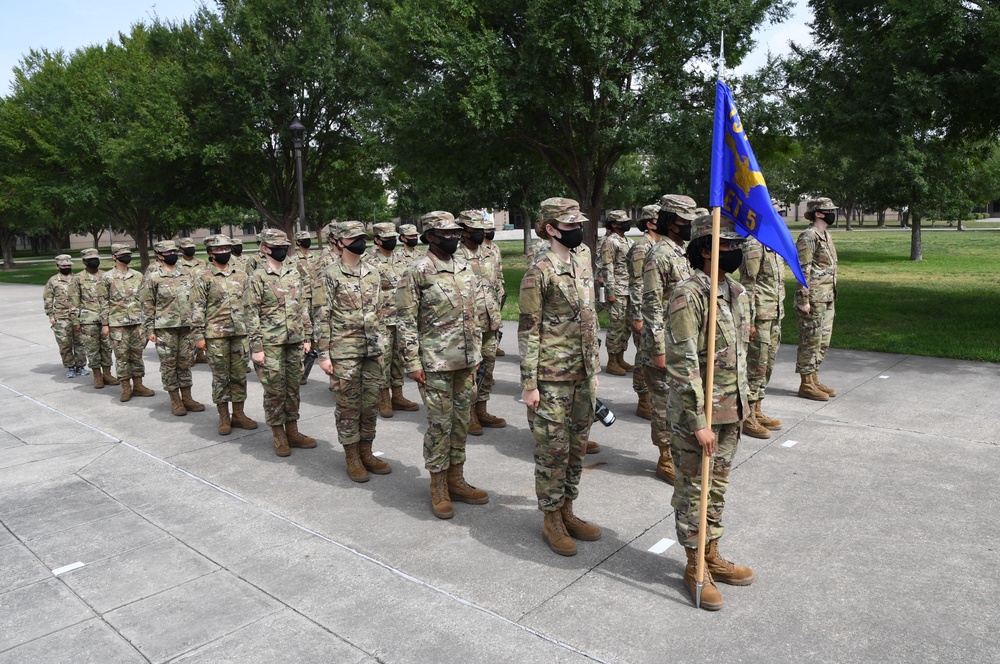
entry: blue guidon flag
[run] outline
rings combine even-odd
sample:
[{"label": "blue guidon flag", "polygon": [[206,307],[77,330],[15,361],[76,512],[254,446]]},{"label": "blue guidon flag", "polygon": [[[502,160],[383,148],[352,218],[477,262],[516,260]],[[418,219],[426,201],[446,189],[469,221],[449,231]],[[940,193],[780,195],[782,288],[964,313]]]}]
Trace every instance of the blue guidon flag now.
[{"label": "blue guidon flag", "polygon": [[716,87],[709,207],[719,207],[722,214],[734,220],[737,230],[744,236],[751,235],[785,259],[796,278],[803,286],[807,285],[799,263],[795,244],[787,227],[775,210],[763,176],[744,130],[730,90],[723,81],[718,80]]}]

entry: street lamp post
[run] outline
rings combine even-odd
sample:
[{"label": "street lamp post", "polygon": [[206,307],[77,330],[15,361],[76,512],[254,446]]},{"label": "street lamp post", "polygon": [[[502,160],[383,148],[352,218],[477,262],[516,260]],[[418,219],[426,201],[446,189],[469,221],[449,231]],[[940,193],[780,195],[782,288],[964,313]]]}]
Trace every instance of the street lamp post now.
[{"label": "street lamp post", "polygon": [[304,196],[302,155],[303,141],[305,128],[297,115],[293,120],[289,128],[291,132],[293,145],[295,156],[298,200],[299,218],[299,231],[306,228],[304,205]]}]

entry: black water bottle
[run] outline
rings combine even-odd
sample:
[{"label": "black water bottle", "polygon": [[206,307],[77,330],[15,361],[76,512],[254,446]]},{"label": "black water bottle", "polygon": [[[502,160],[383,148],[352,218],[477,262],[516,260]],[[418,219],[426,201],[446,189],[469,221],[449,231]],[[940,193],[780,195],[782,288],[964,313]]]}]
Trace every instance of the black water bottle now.
[{"label": "black water bottle", "polygon": [[616,415],[599,399],[595,399],[595,405],[594,422],[599,421],[606,427],[610,427],[616,420]]}]

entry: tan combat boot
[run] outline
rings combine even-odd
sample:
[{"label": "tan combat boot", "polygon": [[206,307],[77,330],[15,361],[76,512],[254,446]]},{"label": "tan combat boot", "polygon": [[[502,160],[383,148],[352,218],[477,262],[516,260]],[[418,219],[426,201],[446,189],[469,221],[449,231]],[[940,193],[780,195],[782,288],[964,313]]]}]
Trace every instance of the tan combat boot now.
[{"label": "tan combat boot", "polygon": [[403,394],[403,390],[402,386],[395,386],[391,388],[391,397],[390,404],[392,409],[395,410],[414,412],[419,410],[418,404],[405,398]]},{"label": "tan combat boot", "polygon": [[826,392],[813,385],[812,378],[814,374],[802,374],[800,386],[798,392],[798,396],[802,398],[819,401],[828,401],[829,397]]},{"label": "tan combat boot", "polygon": [[168,393],[169,394],[172,411],[175,416],[186,416],[187,411],[182,402],[180,394],[178,390],[169,390]]},{"label": "tan combat boot", "polygon": [[742,424],[742,432],[746,435],[760,439],[769,439],[771,436],[770,430],[765,427],[757,421],[756,417],[755,408],[756,402],[753,402],[748,409],[748,412]]},{"label": "tan combat boot", "polygon": [[197,364],[207,364],[207,357],[205,351],[202,349],[196,349],[196,353],[195,362]]},{"label": "tan combat boot", "polygon": [[656,475],[669,484],[673,485],[675,481],[675,468],[673,464],[671,451],[669,446],[661,447],[656,469]]},{"label": "tan combat boot", "polygon": [[780,420],[766,416],[762,411],[762,399],[755,402],[755,413],[757,421],[771,431],[777,431],[782,429],[782,423]]},{"label": "tan combat boot", "polygon": [[359,455],[364,468],[368,471],[375,474],[384,475],[392,473],[390,464],[380,459],[372,454],[372,449],[373,441],[367,441],[361,440],[359,450]]},{"label": "tan combat boot", "polygon": [[93,385],[94,389],[103,389],[105,386],[102,373],[99,367],[93,370]]},{"label": "tan combat boot", "polygon": [[120,402],[125,402],[129,401],[132,397],[132,388],[130,380],[127,378],[122,378],[120,382],[122,393],[120,397]]},{"label": "tan combat boot", "polygon": [[247,430],[253,430],[258,428],[258,423],[245,415],[243,402],[233,402],[232,407],[231,428],[239,428]]},{"label": "tan combat boot", "polygon": [[286,457],[290,455],[291,451],[289,447],[284,426],[283,425],[271,426],[275,453],[278,457]]},{"label": "tan combat boot", "polygon": [[600,539],[602,534],[600,528],[575,516],[573,512],[573,501],[565,499],[561,509],[563,523],[569,535],[574,539],[586,541],[596,541]]},{"label": "tan combat boot", "polygon": [[144,386],[142,380],[142,376],[133,375],[132,380],[133,385],[132,388],[132,393],[134,396],[145,397],[149,397],[154,396],[155,392],[151,389]]},{"label": "tan combat boot", "polygon": [[824,392],[830,397],[835,397],[837,393],[836,389],[826,386],[821,383],[819,379],[818,369],[812,376],[813,385],[819,389]]},{"label": "tan combat boot", "polygon": [[467,433],[470,435],[479,436],[483,435],[483,428],[477,418],[476,409],[474,405],[470,410],[470,419]]},{"label": "tan combat boot", "polygon": [[359,444],[344,445],[347,474],[352,481],[359,483],[363,483],[369,481],[370,477],[361,459]]},{"label": "tan combat boot", "polygon": [[609,353],[609,359],[606,368],[606,373],[617,376],[623,376],[627,374],[626,369],[620,364],[622,353]]},{"label": "tan combat boot", "polygon": [[285,424],[285,431],[286,437],[289,447],[294,447],[304,449],[311,449],[317,447],[317,441],[313,438],[300,433],[298,429],[296,420],[287,420]]},{"label": "tan combat boot", "polygon": [[553,552],[563,556],[573,556],[577,554],[577,549],[576,545],[567,532],[562,516],[562,511],[558,509],[554,511],[544,511],[543,529],[542,533],[545,541]]},{"label": "tan combat boot", "polygon": [[705,555],[706,567],[715,581],[737,586],[748,586],[755,580],[755,575],[751,568],[735,564],[723,558],[718,552],[718,539],[707,541]]},{"label": "tan combat boot", "polygon": [[102,368],[103,378],[105,385],[118,385],[120,381],[111,372],[111,366],[106,366]]},{"label": "tan combat boot", "polygon": [[474,505],[481,505],[489,502],[489,498],[488,493],[484,490],[479,489],[467,483],[463,473],[464,462],[462,463],[452,463],[447,472],[447,484],[449,496],[452,500]]},{"label": "tan combat boot", "polygon": [[625,368],[627,372],[633,372],[635,369],[635,365],[628,363],[624,358],[624,350],[622,353],[618,353],[619,361],[620,365]]},{"label": "tan combat boot", "polygon": [[636,411],[636,415],[647,420],[651,420],[652,416],[652,405],[648,393],[639,393],[638,396],[639,399]]},{"label": "tan combat boot", "polygon": [[180,389],[181,399],[184,407],[187,411],[198,412],[206,410],[203,404],[194,400],[191,394],[191,387],[183,387]]},{"label": "tan combat boot", "polygon": [[497,347],[495,355],[497,357],[503,357],[506,355],[505,351],[501,348]]},{"label": "tan combat boot", "polygon": [[382,388],[380,391],[380,413],[382,417],[389,418],[393,417],[393,410],[391,404],[390,392],[389,388]]},{"label": "tan combat boot", "polygon": [[219,416],[218,433],[221,435],[229,435],[231,432],[231,420],[228,403],[225,402],[217,404],[217,409]]},{"label": "tan combat boot", "polygon": [[[706,562],[701,598],[700,608],[710,611],[716,611],[722,609],[723,603],[721,594],[716,587]],[[693,600],[697,599],[696,577],[697,573],[697,549],[684,547],[687,555],[687,564],[684,572],[683,581],[690,593]]]},{"label": "tan combat boot", "polygon": [[447,481],[446,471],[442,471],[437,473],[431,473],[430,489],[432,509],[435,516],[441,519],[451,519],[454,514]]},{"label": "tan combat boot", "polygon": [[595,441],[588,439],[585,452],[587,454],[595,454],[600,452],[601,448],[599,444]]},{"label": "tan combat boot", "polygon": [[491,428],[506,428],[506,421],[502,418],[496,417],[487,412],[487,402],[483,401],[478,401],[475,406],[475,413],[477,420],[482,427]]}]

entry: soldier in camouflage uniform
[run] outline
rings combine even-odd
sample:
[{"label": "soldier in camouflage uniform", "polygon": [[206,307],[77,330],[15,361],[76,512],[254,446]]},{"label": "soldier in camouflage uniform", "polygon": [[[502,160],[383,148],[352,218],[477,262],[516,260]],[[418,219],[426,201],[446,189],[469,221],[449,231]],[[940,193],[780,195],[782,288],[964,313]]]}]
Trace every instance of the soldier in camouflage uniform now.
[{"label": "soldier in camouflage uniform", "polygon": [[421,256],[423,252],[417,248],[419,241],[418,232],[416,226],[412,224],[403,224],[399,226],[400,241],[401,245],[397,253],[397,260],[402,263],[404,267],[409,265],[412,261]]},{"label": "soldier in camouflage uniform", "polygon": [[659,205],[649,205],[642,208],[639,223],[644,236],[632,244],[626,256],[626,264],[628,275],[628,287],[629,297],[626,315],[631,325],[631,334],[637,349],[636,356],[636,368],[633,372],[633,389],[639,398],[635,415],[651,421],[652,413],[649,392],[645,378],[644,367],[652,361],[644,353],[641,342],[643,322],[641,311],[643,269],[646,257],[654,242],[650,235],[650,231],[655,231]]},{"label": "soldier in camouflage uniform", "polygon": [[453,516],[452,499],[476,505],[488,503],[488,493],[468,484],[464,477],[465,450],[475,371],[482,358],[481,351],[482,332],[476,306],[477,283],[473,268],[456,254],[462,230],[451,213],[436,211],[425,214],[421,219],[425,242],[430,245],[426,255],[413,261],[406,269],[398,284],[396,294],[398,333],[403,354],[404,370],[418,383],[427,412],[428,426],[424,439],[425,466],[431,474],[430,492],[433,513],[439,518],[448,519]]},{"label": "soldier in camouflage uniform", "polygon": [[[393,223],[376,223],[373,228],[375,237],[373,248],[362,258],[375,272],[380,277],[380,286],[379,317],[384,321],[386,329],[386,355],[382,363],[384,375],[379,396],[379,411],[383,417],[391,418],[395,409],[394,398],[397,393],[401,396],[403,373],[401,363],[397,364],[392,361],[398,344],[397,338],[395,292],[398,281],[405,267],[396,261],[393,250],[396,246],[398,234]],[[409,408],[397,408],[401,410],[417,410],[416,403]],[[390,397],[390,386],[394,394]]]},{"label": "soldier in camouflage uniform", "polygon": [[[320,259],[319,255],[311,251],[312,236],[309,231],[299,231],[294,234],[296,249],[286,259],[289,265],[295,267],[299,273],[303,283],[303,293],[302,300],[311,318],[313,314],[312,293],[313,284],[319,273]],[[313,352],[315,348],[315,341],[310,339],[312,350],[304,355],[302,375],[300,379],[300,385],[307,384],[307,374],[317,354]]]},{"label": "soldier in camouflage uniform", "polygon": [[246,266],[246,273],[251,274],[265,264],[265,255],[262,248],[261,239],[262,233],[256,233],[257,251],[245,258]]},{"label": "soldier in camouflage uniform", "polygon": [[589,431],[593,422],[599,364],[597,315],[594,299],[594,279],[589,253],[581,251],[584,220],[576,200],[551,197],[542,202],[535,233],[550,240],[550,248],[531,261],[520,286],[518,340],[523,401],[535,414],[530,426],[535,439],[535,487],[539,508],[544,514],[542,534],[550,549],[560,555],[571,556],[576,554],[575,539],[593,541],[601,538],[600,528],[574,516],[573,503],[577,498]]},{"label": "soldier in camouflage uniform", "polygon": [[644,368],[646,383],[650,392],[652,418],[651,423],[651,438],[659,453],[656,469],[657,476],[672,485],[675,476],[670,448],[670,428],[667,416],[667,406],[669,391],[668,377],[665,364],[666,332],[668,315],[667,302],[677,284],[690,276],[689,264],[684,252],[684,245],[691,235],[691,222],[694,218],[695,201],[689,197],[680,195],[664,195],[661,201],[656,226],[649,234],[654,243],[645,260],[643,271],[643,298],[641,309],[643,319],[642,340],[646,364]]},{"label": "soldier in camouflage uniform", "polygon": [[627,350],[630,327],[627,314],[629,303],[629,287],[627,267],[627,255],[633,243],[625,234],[631,227],[631,219],[625,210],[613,210],[608,213],[606,221],[606,234],[598,255],[598,264],[599,278],[603,282],[609,323],[606,338],[606,343],[609,359],[606,371],[613,375],[623,376],[636,367],[626,362],[622,354]]},{"label": "soldier in camouflage uniform", "polygon": [[[339,239],[342,226],[342,222],[331,221],[325,229],[326,247],[319,257],[316,269],[316,274],[310,289],[310,303],[312,320],[316,321],[316,316],[320,315],[322,309],[326,304],[325,289],[323,275],[326,269],[340,261],[342,257],[343,250],[339,243]],[[337,391],[337,381],[332,374],[329,378],[329,389],[332,393]]]},{"label": "soldier in camouflage uniform", "polygon": [[761,410],[761,403],[775,363],[781,336],[781,321],[783,317],[784,279],[785,263],[779,255],[750,235],[744,245],[744,261],[740,271],[740,280],[747,292],[750,305],[752,322],[748,361],[749,410],[743,422],[743,433],[757,438],[768,439],[772,430],[781,430],[781,421],[765,416]]},{"label": "soldier in camouflage uniform", "polygon": [[[484,242],[482,246],[482,250],[487,253],[491,262],[495,262],[497,266],[497,270],[500,275],[499,288],[497,297],[500,304],[501,314],[506,298],[506,287],[503,274],[502,261],[502,253],[500,248],[494,241],[496,233],[494,220],[488,216],[486,219],[487,225],[484,236],[485,236]],[[498,343],[496,351],[496,357],[504,357],[505,353]],[[502,339],[502,332],[498,332],[498,339]]]},{"label": "soldier in camouflage uniform", "polygon": [[127,244],[112,244],[114,267],[103,274],[100,298],[100,317],[103,333],[108,335],[113,346],[117,373],[122,389],[120,401],[127,402],[134,396],[152,397],[156,392],[144,386],[142,380],[145,373],[142,354],[147,342],[142,323],[142,308],[140,297],[144,281],[142,273],[128,267],[132,259],[132,250]]},{"label": "soldier in camouflage uniform", "polygon": [[243,241],[239,238],[232,238],[231,254],[232,253],[229,265],[233,269],[239,270],[243,272],[247,272],[247,264],[246,259],[243,255]]},{"label": "soldier in camouflage uniform", "polygon": [[175,416],[184,416],[189,411],[199,412],[204,410],[204,405],[194,400],[191,394],[192,381],[191,368],[194,363],[194,346],[191,328],[192,319],[190,298],[195,278],[193,273],[177,264],[178,254],[175,243],[170,240],[154,243],[154,250],[158,264],[147,273],[140,294],[143,316],[144,332],[149,341],[154,343],[160,360],[161,380],[170,397],[172,411]]},{"label": "soldier in camouflage uniform", "polygon": [[499,271],[500,267],[489,252],[483,248],[487,223],[484,210],[467,210],[460,213],[458,223],[463,229],[460,246],[456,254],[468,262],[476,275],[479,290],[478,303],[480,323],[483,335],[482,344],[482,366],[476,374],[482,376],[481,384],[477,388],[470,420],[469,434],[482,435],[483,427],[494,428],[505,428],[506,421],[487,412],[487,406],[494,383],[494,372],[499,331],[502,326],[498,284],[502,283],[502,275]]},{"label": "soldier in camouflage uniform", "polygon": [[60,254],[54,258],[59,272],[48,280],[43,291],[44,310],[54,334],[66,372],[66,378],[89,374],[85,367],[86,361],[86,353],[80,333],[75,330],[73,323],[73,312],[70,292],[73,281],[72,270],[72,257],[66,254]]},{"label": "soldier in camouflage uniform", "polygon": [[[667,305],[666,366],[670,381],[668,416],[671,427],[671,445],[676,471],[673,499],[677,536],[687,555],[684,583],[694,597],[696,591],[702,456],[711,456],[710,485],[708,496],[704,586],[701,595],[701,607],[707,610],[722,609],[722,597],[713,581],[736,585],[749,585],[755,579],[752,569],[726,561],[718,552],[718,540],[723,535],[722,515],[730,471],[740,438],[741,421],[747,410],[746,353],[751,322],[749,300],[742,286],[729,275],[741,265],[743,238],[736,232],[734,221],[724,216],[721,221],[719,265],[711,262],[712,217],[706,214],[695,221],[687,251],[691,267],[691,277],[675,286]],[[718,280],[716,339],[712,393],[712,427],[707,427],[705,391],[707,340],[707,322],[710,315],[710,279]]]},{"label": "soldier in camouflage uniform", "polygon": [[111,374],[112,352],[110,339],[106,331],[102,331],[101,316],[101,297],[103,290],[103,275],[100,271],[100,257],[97,249],[89,248],[83,250],[80,254],[86,269],[75,275],[70,287],[70,296],[74,331],[79,334],[87,355],[89,365],[94,376],[93,385],[95,389],[103,389],[105,384],[118,385],[120,381]]},{"label": "soldier in camouflage uniform", "polygon": [[800,335],[795,371],[802,376],[798,396],[812,400],[825,401],[836,395],[836,390],[820,383],[818,370],[830,345],[835,312],[837,266],[838,260],[832,236],[828,228],[836,219],[836,207],[830,198],[818,198],[807,202],[806,218],[813,223],[799,235],[796,244],[800,265],[809,287],[798,286],[795,295],[796,314]]},{"label": "soldier in camouflage uniform", "polygon": [[[177,265],[182,268],[188,270],[192,276],[199,274],[205,267],[205,262],[195,256],[196,250],[196,246],[192,238],[186,237],[177,241],[177,246],[179,250],[179,259]],[[186,341],[192,348],[195,356],[195,363],[202,364],[207,363],[207,358],[204,351],[195,347],[195,337],[190,333]]]},{"label": "soldier in camouflage uniform", "polygon": [[[205,244],[211,263],[197,274],[191,298],[192,324],[196,347],[205,352],[213,376],[212,397],[219,415],[218,434],[229,435],[232,428],[258,429],[257,423],[245,415],[244,406],[247,397],[246,378],[247,358],[245,354],[246,329],[243,296],[249,276],[244,272],[231,267],[231,239],[224,235],[216,235],[205,238]],[[232,402],[232,415],[229,409]]]},{"label": "soldier in camouflage uniform", "polygon": [[304,303],[303,283],[298,271],[284,262],[290,245],[285,232],[267,228],[261,235],[262,249],[266,262],[250,276],[244,295],[247,331],[253,360],[264,391],[264,407],[267,425],[271,426],[275,453],[282,457],[290,455],[290,447],[316,448],[316,440],[299,432],[297,425],[299,417],[299,384],[302,373],[303,352],[308,352],[312,335],[311,315]]},{"label": "soldier in camouflage uniform", "polygon": [[372,450],[385,375],[383,367],[387,349],[387,333],[385,321],[381,315],[381,288],[384,281],[374,263],[362,259],[366,246],[364,224],[356,220],[343,223],[338,240],[343,251],[341,260],[328,266],[318,278],[323,281],[324,304],[314,309],[315,333],[319,350],[320,367],[337,382],[339,388],[336,397],[336,423],[338,438],[344,449],[348,476],[355,482],[369,481],[369,472],[382,475],[391,473],[391,466],[373,455]]}]

